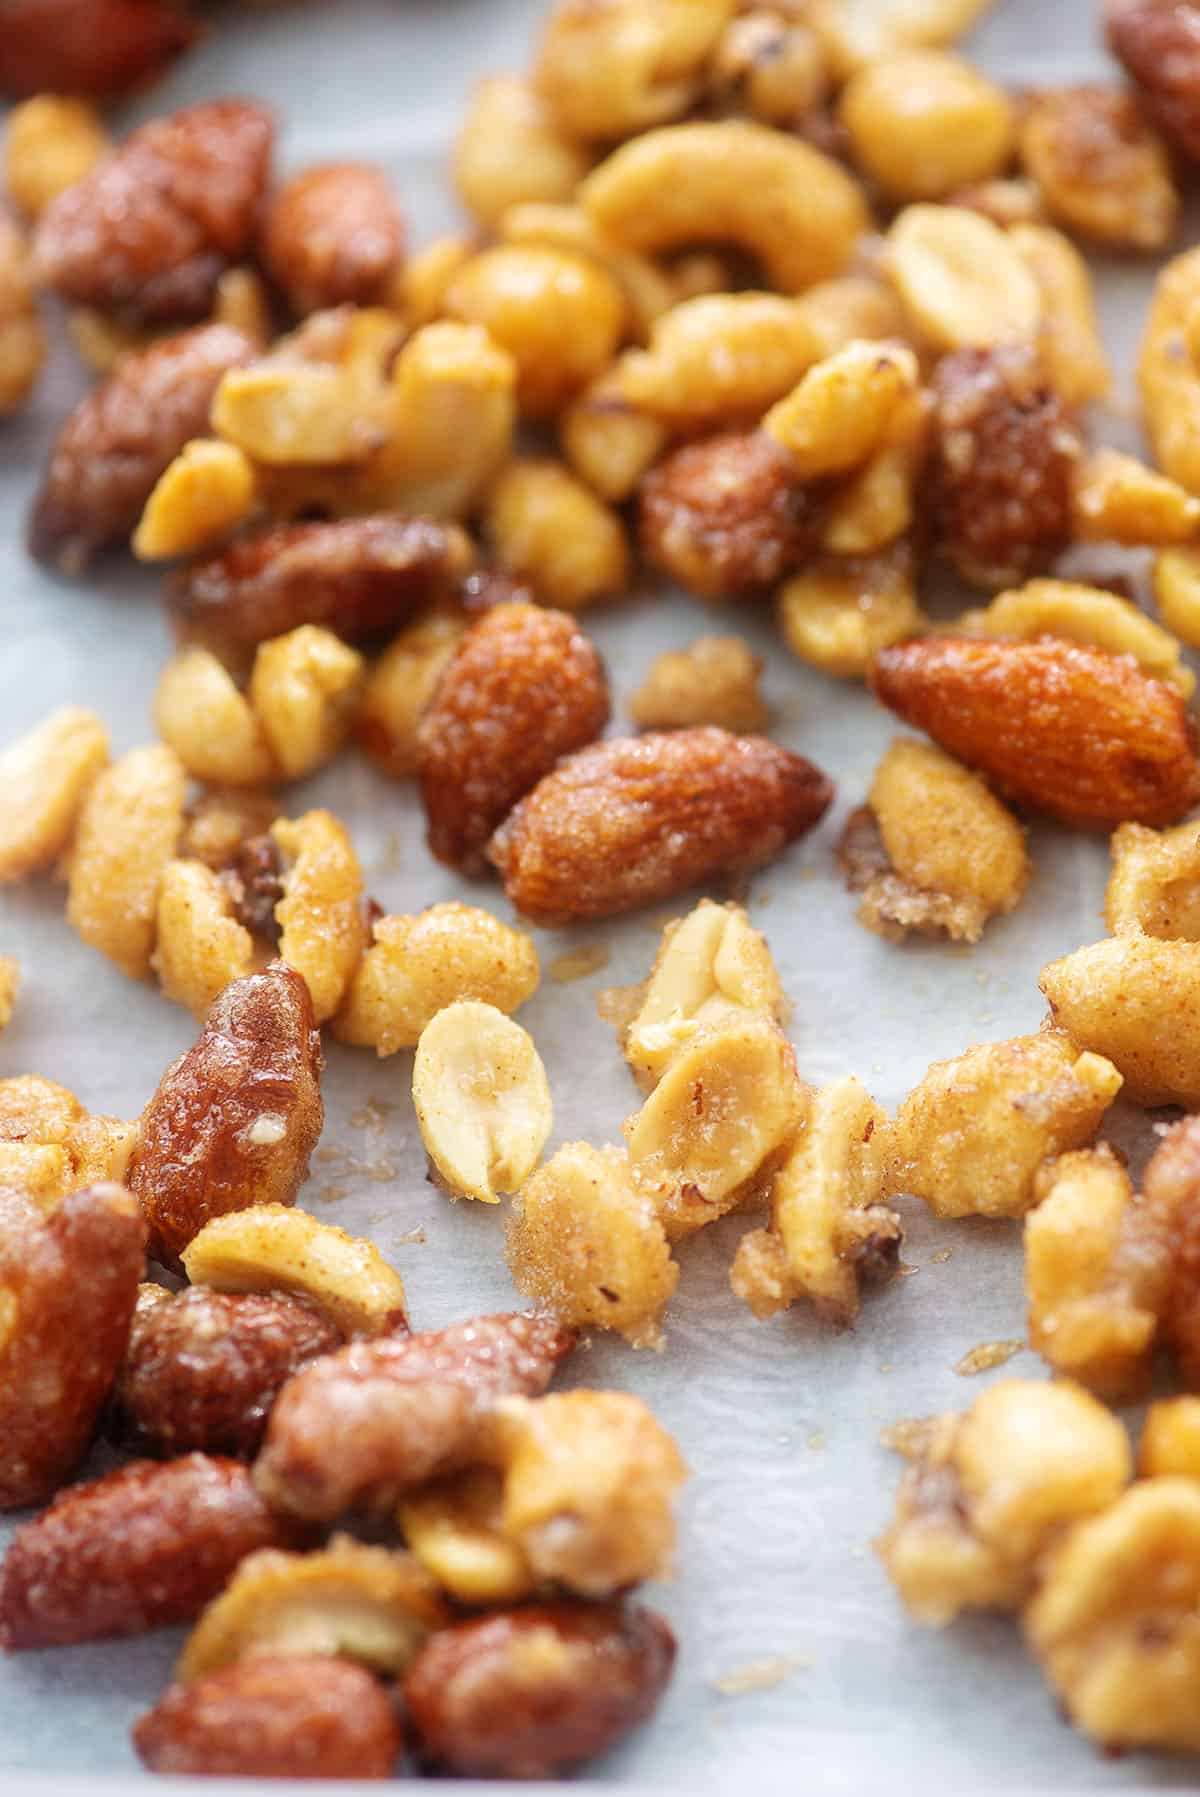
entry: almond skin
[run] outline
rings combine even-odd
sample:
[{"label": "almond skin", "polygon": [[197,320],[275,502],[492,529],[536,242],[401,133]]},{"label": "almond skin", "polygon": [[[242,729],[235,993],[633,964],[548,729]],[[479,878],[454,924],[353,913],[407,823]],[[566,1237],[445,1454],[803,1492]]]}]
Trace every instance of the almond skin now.
[{"label": "almond skin", "polygon": [[323,1656],[263,1656],[237,1662],[191,1684],[171,1686],[156,1707],[137,1721],[131,1734],[136,1751],[150,1771],[172,1775],[360,1779],[389,1777],[401,1750],[401,1734],[391,1700],[373,1675],[351,1661]]},{"label": "almond skin", "polygon": [[659,902],[714,876],[749,871],[765,864],[819,821],[832,799],[833,785],[815,765],[759,736],[737,737],[716,727],[701,727],[600,742],[570,757],[529,792],[494,837],[487,852],[503,876],[508,896],[525,917],[545,925],[612,915]]},{"label": "almond skin", "polygon": [[924,731],[944,749],[985,774],[1009,795],[1076,827],[1108,830],[1127,820],[1161,827],[1178,820],[1200,795],[1200,769],[1195,754],[1193,725],[1179,692],[1145,672],[1130,658],[1050,637],[1030,642],[972,640],[945,636],[915,640],[879,651],[870,677],[877,697],[901,718]]}]

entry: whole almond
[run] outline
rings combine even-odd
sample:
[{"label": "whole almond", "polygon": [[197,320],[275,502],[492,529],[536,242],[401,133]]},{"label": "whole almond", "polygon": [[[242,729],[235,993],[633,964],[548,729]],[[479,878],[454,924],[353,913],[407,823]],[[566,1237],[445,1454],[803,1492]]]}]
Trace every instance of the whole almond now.
[{"label": "whole almond", "polygon": [[263,262],[295,313],[300,315],[343,304],[385,304],[404,255],[404,220],[385,172],[366,163],[325,163],[305,169],[281,186],[269,203],[261,235]]},{"label": "whole almond", "polygon": [[987,775],[1005,793],[1077,827],[1107,830],[1126,820],[1161,826],[1177,820],[1200,797],[1200,766],[1196,758],[1192,720],[1178,691],[1125,657],[1061,639],[1044,638],[1030,642],[976,640],[946,636],[915,640],[879,651],[873,664],[872,685],[882,702],[953,755]]}]

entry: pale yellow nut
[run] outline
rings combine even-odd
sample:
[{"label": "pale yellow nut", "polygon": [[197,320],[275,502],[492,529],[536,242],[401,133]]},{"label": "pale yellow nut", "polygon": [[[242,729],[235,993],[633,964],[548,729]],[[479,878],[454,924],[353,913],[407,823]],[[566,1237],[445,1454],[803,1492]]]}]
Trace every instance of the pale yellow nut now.
[{"label": "pale yellow nut", "polygon": [[629,703],[629,716],[641,731],[713,725],[739,734],[763,731],[769,715],[759,687],[762,663],[740,636],[700,636],[684,650],[664,652],[656,658]]},{"label": "pale yellow nut", "polygon": [[916,390],[898,406],[882,444],[858,471],[847,477],[831,501],[822,534],[822,546],[829,554],[839,556],[872,556],[887,550],[911,530],[916,512],[916,488],[923,469],[929,432],[930,402],[925,390]]},{"label": "pale yellow nut", "polygon": [[544,25],[533,70],[537,89],[562,129],[575,138],[607,140],[624,138],[681,115],[703,91],[707,63],[735,9],[735,0],[563,0],[558,0]]},{"label": "pale yellow nut", "polygon": [[499,565],[532,584],[536,597],[545,604],[573,611],[624,591],[631,579],[631,553],[620,516],[559,462],[549,458],[514,459],[489,493],[484,523]]},{"label": "pale yellow nut", "polygon": [[1200,501],[1168,477],[1152,469],[1134,457],[1104,448],[1091,452],[1077,468],[1072,495],[1072,516],[1076,536],[1084,540],[1109,541],[1135,546],[1166,546],[1187,542],[1200,532]]},{"label": "pale yellow nut", "polygon": [[168,560],[192,554],[218,543],[252,515],[257,495],[256,471],[244,451],[234,444],[199,438],[188,443],[160,477],[148,499],[131,543],[135,555],[142,561]]},{"label": "pale yellow nut", "polygon": [[480,80],[474,87],[454,144],[452,170],[455,186],[468,209],[481,225],[494,229],[510,207],[527,202],[567,202],[590,166],[588,153],[561,130],[536,87],[521,76],[501,74]]},{"label": "pale yellow nut", "polygon": [[1200,825],[1192,821],[1161,832],[1132,822],[1120,826],[1111,839],[1112,868],[1106,892],[1105,919],[1114,936],[1143,934],[1168,940],[1200,941]]},{"label": "pale yellow nut", "polygon": [[531,1595],[538,1585],[523,1550],[502,1529],[503,1489],[499,1474],[492,1468],[479,1466],[430,1484],[401,1501],[396,1520],[412,1553],[440,1587],[458,1602],[473,1607],[516,1603]]},{"label": "pale yellow nut", "polygon": [[765,292],[702,296],[672,308],[654,326],[647,351],[627,353],[621,363],[621,390],[633,404],[676,429],[709,427],[723,420],[757,419],[768,406],[785,395],[818,358],[819,348],[801,302]]},{"label": "pale yellow nut", "polygon": [[529,1034],[491,1004],[461,1000],[440,1011],[425,1028],[418,1043],[413,1070],[413,1095],[422,1138],[434,1168],[450,1194],[495,1204],[501,1193],[518,1191],[535,1169],[552,1126],[552,1102],[544,1067]]},{"label": "pale yellow nut", "polygon": [[248,688],[249,702],[278,771],[285,779],[299,779],[315,771],[341,751],[354,726],[367,666],[364,657],[329,631],[314,625],[305,625],[259,645]]},{"label": "pale yellow nut", "polygon": [[465,618],[449,612],[436,612],[401,631],[367,673],[356,725],[359,746],[382,771],[399,780],[416,774],[419,760],[418,724],[440,677],[467,627]]},{"label": "pale yellow nut", "polygon": [[954,628],[964,633],[1031,640],[1047,635],[1091,645],[1114,654],[1132,656],[1149,674],[1172,684],[1187,698],[1195,691],[1195,676],[1182,660],[1180,643],[1131,602],[1109,591],[1075,582],[1050,579],[1037,579],[998,595],[987,607],[961,615]]},{"label": "pale yellow nut", "polygon": [[1111,392],[1113,377],[1100,332],[1091,273],[1080,252],[1064,233],[1039,222],[1016,222],[1007,234],[1038,287],[1041,303],[1041,318],[1038,336],[1040,354],[1057,392],[1068,406],[1080,406],[1104,398]]},{"label": "pale yellow nut", "polygon": [[1138,1473],[1145,1479],[1178,1475],[1200,1480],[1200,1397],[1187,1395],[1154,1402],[1148,1409],[1138,1446]]},{"label": "pale yellow nut", "polygon": [[244,841],[265,833],[279,814],[279,806],[271,793],[254,789],[216,787],[201,792],[188,807],[179,848],[180,857],[199,860],[214,871],[222,871],[233,863]]},{"label": "pale yellow nut", "polygon": [[279,956],[304,977],[309,989],[316,1023],[323,1023],[336,1012],[361,956],[365,934],[362,912],[363,881],[360,865],[343,824],[327,810],[315,809],[294,820],[279,819],[269,831],[284,863],[284,895],[274,910],[280,927]]},{"label": "pale yellow nut", "polygon": [[[963,206],[978,212],[1005,230],[1027,225],[1046,225],[1045,211],[1035,184],[1023,176],[1003,176],[962,188],[949,196],[950,203]],[[1051,235],[1068,245],[1070,241],[1054,230]]]},{"label": "pale yellow nut", "polygon": [[323,1549],[304,1553],[264,1549],[242,1560],[223,1592],[206,1607],[187,1640],[175,1671],[178,1680],[187,1683],[245,1659],[261,1656],[339,1656],[360,1662],[383,1674],[394,1675],[404,1672],[430,1631],[451,1621],[431,1579],[413,1556],[336,1535]]},{"label": "pale yellow nut", "polygon": [[498,229],[503,243],[529,244],[566,251],[596,261],[618,284],[626,304],[630,334],[639,342],[645,342],[658,318],[686,297],[680,282],[651,259],[620,249],[608,241],[578,205],[531,203],[514,206],[504,216]]},{"label": "pale yellow nut", "polygon": [[1036,342],[1041,318],[1041,296],[1037,282],[1008,236],[983,216],[962,207],[920,204],[907,207],[896,219],[887,237],[886,268],[913,328],[936,352],[972,346],[988,347],[1006,341]]},{"label": "pale yellow nut", "polygon": [[1178,221],[1179,203],[1166,144],[1152,127],[1132,94],[1096,84],[1052,89],[1028,97],[1022,112],[1018,147],[1025,172],[1035,181],[1048,212],[1072,232],[1119,250],[1160,251],[1172,238]]},{"label": "pale yellow nut", "polygon": [[0,1033],[8,1026],[13,1014],[21,981],[20,966],[15,958],[5,955],[0,955]]},{"label": "pale yellow nut", "polygon": [[186,1006],[198,1018],[203,1020],[217,994],[230,982],[251,972],[254,962],[254,944],[249,932],[236,920],[231,895],[216,873],[199,861],[183,859],[170,862],[165,869],[158,899],[155,948],[152,963],[167,997]]},{"label": "pale yellow nut", "polygon": [[788,134],[742,120],[671,125],[633,139],[610,155],[580,186],[580,201],[601,230],[626,248],[648,254],[691,246],[698,242],[726,242],[744,250],[761,262],[771,287],[793,294],[843,271],[869,221],[862,189],[837,163]]},{"label": "pale yellow nut", "polygon": [[109,759],[107,730],[96,714],[75,706],[54,711],[38,725],[0,752],[0,884],[13,881],[53,866],[67,845],[88,792]]},{"label": "pale yellow nut", "polygon": [[687,915],[666,926],[654,966],[623,1036],[623,1051],[640,1085],[647,1091],[655,1085],[676,1055],[702,1031],[710,1031],[755,1015],[779,1023],[787,1009],[779,976],[764,936],[753,928],[743,907],[704,899]]},{"label": "pale yellow nut", "polygon": [[1145,429],[1155,461],[1165,474],[1194,494],[1200,494],[1200,366],[1196,354],[1196,332],[1200,317],[1200,249],[1191,250],[1170,260],[1158,273],[1139,348],[1137,375]]},{"label": "pale yellow nut", "polygon": [[818,343],[818,357],[822,360],[857,340],[904,340],[908,334],[908,321],[892,287],[875,274],[855,272],[822,281],[802,294],[799,302]]},{"label": "pale yellow nut", "polygon": [[563,453],[572,470],[602,499],[618,505],[633,497],[643,477],[666,449],[670,433],[662,422],[639,411],[625,396],[623,382],[626,356],[622,356],[569,406],[560,419],[560,439]]},{"label": "pale yellow nut", "polygon": [[1046,1564],[1039,1592],[1024,1614],[1027,1641],[1074,1724],[1108,1750],[1137,1747],[1192,1753],[1200,1749],[1200,1721],[1193,1698],[1200,1669],[1200,1485],[1193,1478],[1163,1477],[1137,1482],[1108,1509],[1072,1530]]},{"label": "pale yellow nut", "polygon": [[506,1533],[522,1547],[535,1574],[584,1597],[603,1597],[644,1580],[671,1573],[676,1532],[673,1502],[689,1471],[677,1445],[641,1400],[627,1393],[579,1390],[534,1399],[511,1397],[501,1399],[492,1415],[490,1432],[503,1476],[503,1522]]},{"label": "pale yellow nut", "polygon": [[371,943],[357,967],[334,1023],[334,1034],[343,1042],[375,1048],[380,1058],[417,1045],[426,1025],[445,1007],[462,999],[478,1000],[511,1015],[536,992],[540,976],[538,956],[531,938],[481,909],[450,900],[413,916],[386,915],[374,923]]},{"label": "pale yellow nut", "polygon": [[60,1145],[22,1141],[0,1141],[0,1187],[21,1192],[34,1201],[42,1210],[50,1211],[74,1186],[71,1159],[66,1149]]},{"label": "pale yellow nut", "polygon": [[1133,1103],[1148,1107],[1175,1103],[1191,1110],[1200,1107],[1200,942],[1164,941],[1146,936],[1123,935],[1086,946],[1044,968],[1039,980],[1056,1025],[1082,1049],[1107,1058],[1124,1077],[1126,1095]]},{"label": "pale yellow nut", "polygon": [[817,107],[826,95],[829,77],[826,55],[819,33],[800,15],[792,17],[767,5],[751,5],[732,20],[723,33],[712,58],[712,80],[718,98],[732,110],[745,113],[761,122],[786,129]]},{"label": "pale yellow nut", "polygon": [[[402,1280],[370,1241],[355,1238],[335,1226],[320,1222],[303,1210],[272,1203],[230,1213],[208,1221],[182,1253],[189,1282],[228,1292],[288,1292],[314,1301],[348,1337],[388,1335],[406,1320],[406,1301]],[[264,1110],[249,1127],[252,1143],[286,1151],[287,1117]]]},{"label": "pale yellow nut", "polygon": [[445,293],[457,274],[478,252],[478,243],[466,235],[448,235],[438,238],[409,257],[399,277],[399,308],[414,331],[442,317]]},{"label": "pale yellow nut", "polygon": [[678,1284],[679,1272],[652,1197],[635,1184],[624,1152],[578,1142],[565,1145],[523,1186],[509,1219],[505,1255],[518,1291],[550,1309],[569,1327],[610,1329],[624,1336],[634,1348],[662,1346],[661,1315]]},{"label": "pale yellow nut", "polygon": [[280,770],[256,712],[220,660],[208,650],[195,646],[182,648],[164,667],[155,692],[153,707],[154,724],[163,740],[172,748],[195,779],[233,786],[258,786],[278,779]]},{"label": "pale yellow nut", "polygon": [[30,1141],[62,1145],[67,1143],[86,1112],[76,1095],[58,1083],[35,1075],[21,1075],[0,1080],[0,1141]]},{"label": "pale yellow nut", "polygon": [[995,0],[814,0],[811,15],[836,75],[842,78],[878,59],[907,49],[945,46],[965,35]]},{"label": "pale yellow nut", "polygon": [[1200,550],[1188,548],[1173,548],[1161,552],[1155,557],[1152,575],[1154,596],[1164,624],[1191,647],[1200,646]]},{"label": "pale yellow nut", "polygon": [[135,978],[148,974],[154,941],[159,890],[166,865],[174,856],[183,825],[187,778],[183,762],[168,745],[160,744],[131,750],[98,776],[83,803],[69,860],[66,917],[82,938]]},{"label": "pale yellow nut", "polygon": [[0,216],[0,414],[16,410],[25,402],[37,381],[46,357],[46,339],[35,295],[28,247],[22,235],[11,221]]},{"label": "pale yellow nut", "polygon": [[139,1123],[88,1114],[73,1093],[56,1083],[34,1076],[20,1076],[0,1081],[0,1186],[9,1185],[28,1192],[41,1205],[49,1206],[69,1192],[93,1183],[124,1179],[139,1130]]},{"label": "pale yellow nut", "polygon": [[238,329],[265,348],[274,334],[274,328],[270,296],[263,278],[253,268],[235,266],[224,271],[217,283],[213,301],[212,322],[223,323]]},{"label": "pale yellow nut", "polygon": [[792,392],[778,402],[763,418],[763,430],[784,451],[794,475],[802,480],[847,473],[859,467],[885,444],[901,405],[916,391],[919,367],[913,352],[904,346],[855,341],[810,369]]},{"label": "pale yellow nut", "polygon": [[4,146],[4,179],[10,199],[27,218],[36,219],[51,201],[89,172],[110,148],[110,139],[98,112],[85,101],[52,94],[39,94],[9,111]]},{"label": "pale yellow nut", "polygon": [[109,1116],[84,1114],[72,1130],[68,1144],[74,1167],[74,1183],[80,1187],[108,1181],[124,1183],[140,1134],[140,1120],[125,1120]]},{"label": "pale yellow nut", "polygon": [[934,1063],[895,1113],[885,1190],[919,1197],[939,1216],[1021,1217],[1035,1201],[1035,1175],[1046,1156],[1082,1147],[1094,1139],[1104,1114],[1122,1087],[1122,1073],[1100,1052],[1081,1052],[1062,1029],[972,1047],[953,1060]]},{"label": "pale yellow nut", "polygon": [[712,1222],[744,1201],[772,1158],[794,1137],[807,1115],[808,1093],[797,1075],[792,1048],[778,1027],[763,1017],[748,1015],[702,1032],[680,1048],[640,1111],[625,1122],[624,1132],[635,1177],[653,1193],[670,1240],[679,1239]]},{"label": "pale yellow nut", "polygon": [[809,571],[793,578],[780,589],[777,604],[778,625],[788,647],[801,660],[831,675],[863,679],[877,650],[923,632],[929,623],[920,609],[912,574],[902,560],[880,556],[840,561],[832,557],[815,563]]},{"label": "pale yellow nut", "polygon": [[99,377],[105,377],[112,372],[121,356],[130,351],[147,347],[152,340],[151,334],[120,325],[95,309],[86,307],[72,307],[67,310],[65,321],[67,335],[75,352],[88,371]]},{"label": "pale yellow nut", "polygon": [[1003,173],[1015,140],[1015,114],[1006,92],[961,58],[941,51],[905,51],[881,58],[854,74],[842,93],[838,110],[856,160],[894,202],[944,199],[959,187]]},{"label": "pale yellow nut", "polygon": [[287,361],[265,362],[229,371],[223,376],[212,404],[211,425],[218,435],[240,448],[255,461],[274,467],[324,467],[364,461],[381,442],[385,427],[379,412],[363,406],[361,396],[342,368]]}]

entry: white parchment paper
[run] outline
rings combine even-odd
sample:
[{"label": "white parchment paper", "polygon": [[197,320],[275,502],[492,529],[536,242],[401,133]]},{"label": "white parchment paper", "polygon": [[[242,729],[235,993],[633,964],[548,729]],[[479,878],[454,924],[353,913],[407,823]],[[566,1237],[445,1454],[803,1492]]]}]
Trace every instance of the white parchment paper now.
[{"label": "white parchment paper", "polygon": [[[799,1791],[1109,1789],[1194,1784],[1194,1765],[1103,1759],[1064,1726],[1010,1623],[986,1619],[940,1633],[917,1630],[903,1618],[868,1546],[888,1514],[899,1466],[876,1442],[893,1419],[967,1404],[982,1386],[952,1370],[973,1345],[1023,1335],[1019,1232],[1010,1225],[938,1224],[907,1206],[909,1276],[867,1303],[856,1332],[834,1336],[800,1310],[762,1326],[728,1292],[728,1266],[745,1219],[733,1218],[689,1243],[663,1355],[640,1354],[604,1339],[577,1355],[566,1380],[639,1392],[676,1433],[695,1471],[684,1503],[679,1579],[652,1595],[674,1621],[682,1648],[676,1681],[657,1721],[589,1776],[642,1784]],[[893,726],[857,688],[821,679],[790,660],[764,616],[732,617],[764,657],[778,740],[818,760],[838,780],[838,803],[822,828],[754,883],[749,911],[768,936],[795,1006],[792,1028],[803,1073],[815,1082],[852,1070],[891,1106],[935,1059],[1039,1025],[1038,971],[1046,961],[1100,935],[1105,843],[1035,830],[1036,875],[1026,901],[970,952],[929,944],[897,949],[862,931],[835,874],[831,850],[845,812],[859,802]],[[232,9],[221,31],[131,114],[134,118],[204,96],[243,91],[274,102],[282,115],[281,168],[319,157],[360,155],[387,162],[404,188],[417,243],[455,217],[443,167],[452,126],[476,75],[526,63],[541,0],[330,0],[271,11]],[[152,686],[168,646],[153,579],[117,562],[80,587],[55,580],[26,559],[21,536],[37,463],[80,383],[63,355],[24,419],[0,428],[0,737],[16,735],[56,704],[87,703],[104,712],[119,751],[149,737]],[[319,1215],[375,1238],[403,1271],[418,1328],[513,1304],[497,1210],[450,1204],[429,1186],[409,1097],[410,1055],[385,1061],[331,1046],[325,1086],[328,1127],[304,1201]],[[92,1109],[136,1115],[166,1064],[194,1038],[191,1019],[84,948],[63,921],[61,891],[44,884],[0,895],[0,949],[20,956],[25,980],[15,1020],[0,1042],[0,1074],[34,1071],[67,1083]],[[126,1731],[166,1683],[178,1635],[16,1657],[0,1664],[1,1789],[31,1789],[26,1773],[74,1775],[83,1791],[103,1773],[138,1777]],[[553,1140],[613,1140],[637,1097],[594,1000],[600,987],[644,978],[657,940],[646,917],[538,937],[544,961],[583,941],[612,950],[605,971],[565,987],[548,982],[523,1014],[551,1071],[556,1113]],[[412,910],[463,890],[426,855],[414,796],[350,757],[288,797],[289,811],[327,802],[350,823],[374,894],[389,910]],[[1102,70],[1090,0],[1003,0],[975,42],[986,65],[1009,79],[1044,82]],[[655,653],[712,627],[711,613],[677,593],[588,614],[622,707]],[[1101,271],[1106,329],[1123,368],[1150,283],[1147,271],[1112,265]],[[774,1688],[723,1696],[714,1682],[766,1658],[791,1665]],[[1132,1143],[1144,1123],[1118,1120],[1119,1139]],[[1008,1370],[1037,1375],[1038,1363],[1026,1352]],[[507,916],[498,889],[481,898]]]}]

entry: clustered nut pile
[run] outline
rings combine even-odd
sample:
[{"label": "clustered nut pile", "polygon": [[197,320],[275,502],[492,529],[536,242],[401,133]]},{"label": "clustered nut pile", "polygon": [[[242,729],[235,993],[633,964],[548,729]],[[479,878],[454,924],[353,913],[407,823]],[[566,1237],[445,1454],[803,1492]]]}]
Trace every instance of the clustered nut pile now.
[{"label": "clustered nut pile", "polygon": [[[29,518],[30,552],[72,578],[113,550],[168,567],[164,601],[177,641],[152,700],[157,740],[113,759],[100,717],[64,707],[0,753],[0,881],[60,877],[73,929],[132,978],[151,976],[203,1026],[134,1122],[92,1114],[64,1087],[33,1075],[0,1080],[0,1506],[50,1506],[18,1528],[0,1571],[0,1643],[11,1652],[193,1623],[170,1690],[133,1730],[144,1763],[159,1772],[387,1776],[406,1747],[421,1768],[470,1776],[552,1775],[601,1752],[651,1715],[672,1673],[672,1632],[630,1594],[672,1567],[682,1455],[643,1403],[621,1392],[547,1389],[583,1330],[658,1348],[690,1235],[755,1205],[729,1283],[758,1319],[803,1302],[842,1328],[899,1265],[904,1198],[942,1218],[1023,1219],[1029,1339],[1054,1377],[995,1384],[968,1412],[896,1427],[910,1465],[878,1552],[913,1616],[938,1625],[975,1606],[1014,1611],[1071,1720],[1102,1744],[1200,1751],[1200,1398],[1154,1403],[1136,1457],[1108,1404],[1144,1394],[1163,1348],[1189,1391],[1200,1387],[1200,1116],[1174,1126],[1137,1182],[1099,1132],[1113,1099],[1200,1112],[1200,766],[1185,643],[1200,648],[1200,249],[1174,255],[1158,272],[1136,366],[1149,461],[1091,440],[1112,385],[1082,244],[1132,254],[1175,248],[1182,176],[1200,157],[1200,6],[1188,0],[1108,0],[1103,27],[1129,81],[1009,92],[951,50],[985,0],[556,0],[529,70],[478,84],[452,154],[471,229],[415,248],[385,171],[350,161],[273,174],[274,117],[253,99],[208,100],[112,139],[95,103],[152,77],[195,38],[195,23],[166,1],[77,0],[18,0],[0,12],[0,92],[10,97],[0,229],[0,411],[17,410],[40,376],[48,299],[96,383],[59,430]],[[769,739],[759,657],[728,627],[657,659],[626,703],[635,734],[608,735],[614,695],[579,613],[631,591],[649,570],[726,613],[771,604],[786,649],[827,676],[859,680],[905,724],[841,829],[836,855],[864,926],[894,943],[915,932],[969,944],[1024,899],[1034,873],[1021,813],[1112,836],[1105,936],[1043,969],[1044,1027],[933,1065],[891,1116],[853,1076],[813,1089],[798,1072],[778,969],[742,906],[705,897],[667,926],[645,983],[601,998],[641,1098],[618,1143],[573,1141],[543,1159],[554,1119],[547,1070],[516,1013],[541,979],[532,937],[472,903],[384,915],[333,811],[285,812],[277,794],[352,749],[420,791],[431,855],[468,880],[499,879],[520,918],[542,927],[614,916],[747,876],[815,827],[834,797],[823,771]],[[413,1056],[412,1095],[433,1181],[451,1197],[510,1205],[506,1261],[533,1309],[412,1334],[401,1276],[374,1247],[295,1208],[322,1127],[322,1026],[340,1043]],[[1142,551],[1157,614],[1061,564],[1080,544]],[[943,567],[982,595],[948,625],[923,611],[923,576]],[[139,1458],[70,1484],[97,1435]],[[17,1001],[19,968],[0,956],[0,1029]]]}]

